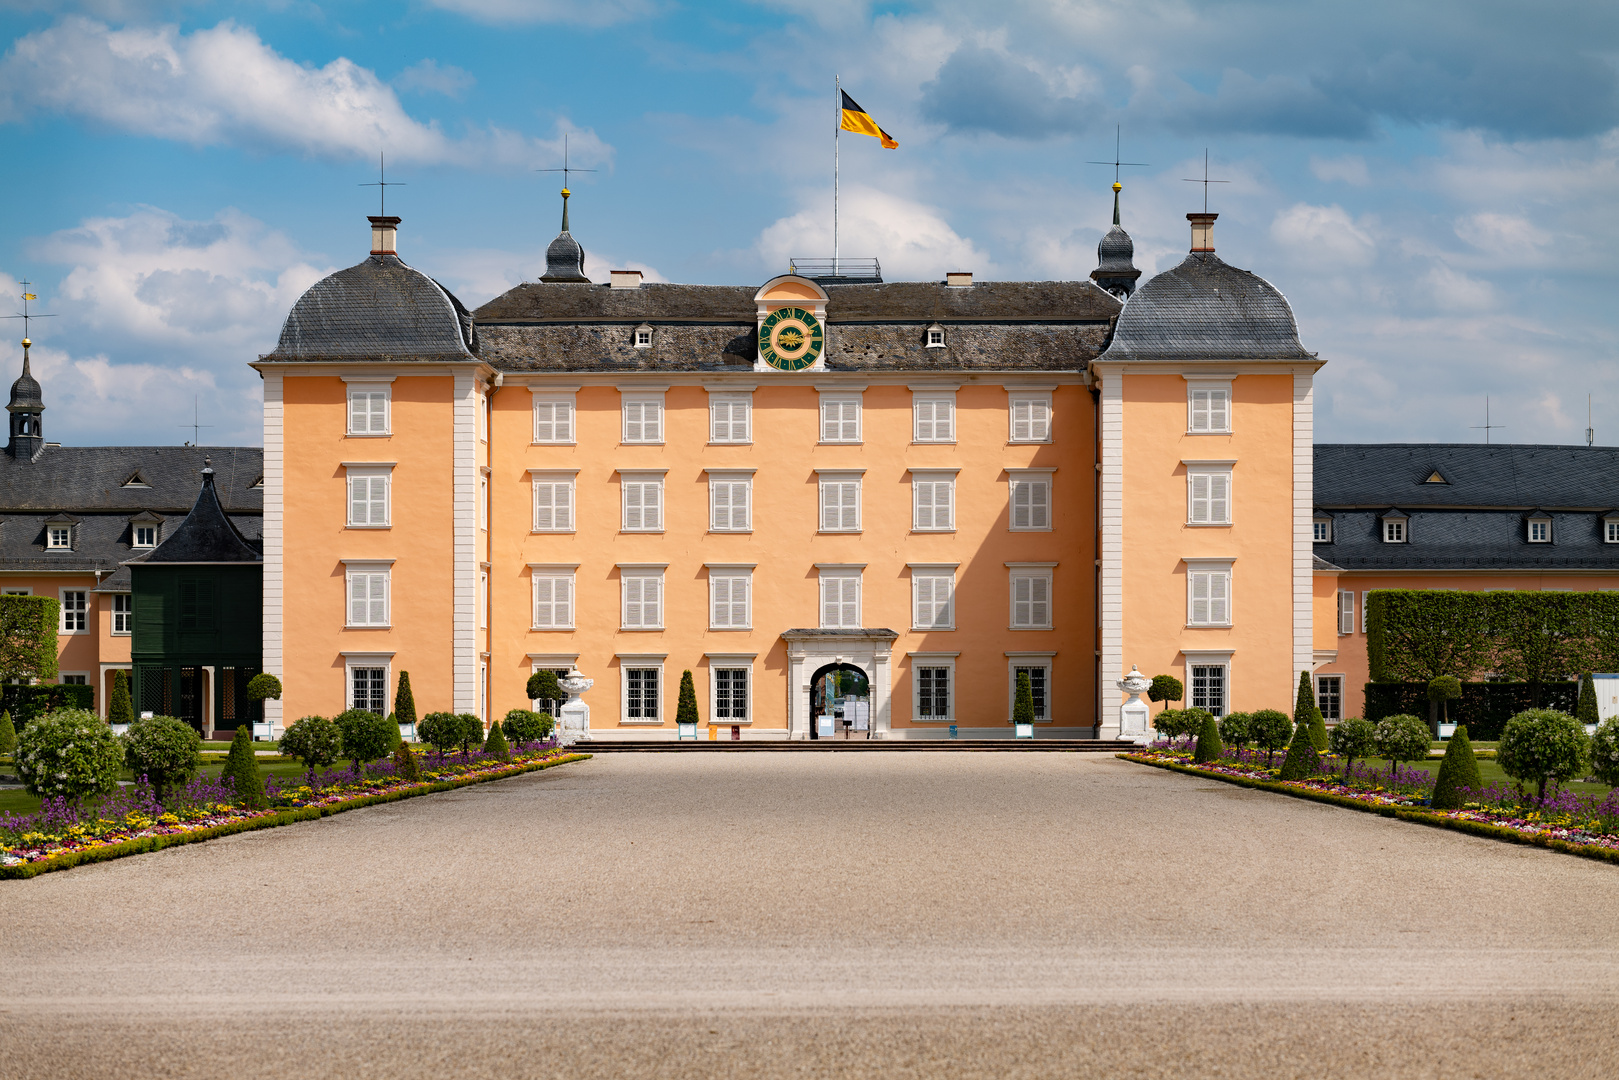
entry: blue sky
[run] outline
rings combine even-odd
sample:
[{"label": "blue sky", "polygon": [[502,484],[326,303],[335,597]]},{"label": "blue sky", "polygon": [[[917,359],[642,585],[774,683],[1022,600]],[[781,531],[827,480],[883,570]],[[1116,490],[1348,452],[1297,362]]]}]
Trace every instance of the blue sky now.
[{"label": "blue sky", "polygon": [[1619,205],[1619,5],[1489,0],[1063,3],[670,2],[666,0],[408,0],[400,2],[0,0],[0,134],[6,214],[0,221],[0,287],[26,276],[52,318],[33,324],[35,368],[45,383],[47,437],[77,444],[182,442],[198,400],[210,444],[259,442],[259,379],[245,364],[272,347],[287,309],[308,284],[365,256],[378,150],[387,150],[403,255],[475,306],[543,270],[543,251],[559,225],[558,177],[533,170],[559,165],[565,132],[576,166],[571,220],[593,277],[634,266],[655,280],[754,284],[785,268],[788,257],[830,255],[833,76],[901,143],[893,152],[864,137],[843,139],[842,253],[880,258],[888,278],[937,278],[955,268],[1002,280],[1086,277],[1111,214],[1111,159],[1115,126],[1123,126],[1125,169],[1124,218],[1148,274],[1181,259],[1207,147],[1219,254],[1277,284],[1295,305],[1305,344],[1329,361],[1318,380],[1317,433],[1322,441],[1477,441],[1488,394],[1497,441],[1582,443],[1590,393],[1599,443],[1619,444]]}]

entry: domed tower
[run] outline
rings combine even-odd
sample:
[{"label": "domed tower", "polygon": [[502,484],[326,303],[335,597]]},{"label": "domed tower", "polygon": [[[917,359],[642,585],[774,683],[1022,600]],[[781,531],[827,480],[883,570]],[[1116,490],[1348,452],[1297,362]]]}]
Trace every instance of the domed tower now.
[{"label": "domed tower", "polygon": [[1089,275],[1103,289],[1122,301],[1131,297],[1141,272],[1133,266],[1133,242],[1128,233],[1121,228],[1119,195],[1123,185],[1116,180],[1113,185],[1114,197],[1113,226],[1098,245],[1098,267]]},{"label": "domed tower", "polygon": [[30,339],[24,338],[21,343],[24,349],[22,373],[12,386],[7,410],[10,415],[10,432],[7,450],[12,456],[21,460],[34,460],[43,449],[42,414],[45,408],[40,383],[31,375],[29,357]]},{"label": "domed tower", "polygon": [[571,236],[569,223],[568,200],[572,192],[565,186],[560,193],[563,201],[561,231],[547,248],[547,268],[540,281],[547,283],[591,283],[583,271],[584,253],[580,244]]}]

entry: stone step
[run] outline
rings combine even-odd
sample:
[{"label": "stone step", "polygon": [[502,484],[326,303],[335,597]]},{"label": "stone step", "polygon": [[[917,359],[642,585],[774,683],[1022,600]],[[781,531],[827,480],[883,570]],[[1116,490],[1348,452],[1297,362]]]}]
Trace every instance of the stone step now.
[{"label": "stone step", "polygon": [[887,752],[910,751],[1077,752],[1117,753],[1139,749],[1135,743],[1119,740],[1059,739],[1008,739],[954,740],[943,739],[889,740],[841,739],[795,740],[643,741],[581,740],[571,747],[573,751],[592,753],[634,752],[639,753],[810,752]]}]

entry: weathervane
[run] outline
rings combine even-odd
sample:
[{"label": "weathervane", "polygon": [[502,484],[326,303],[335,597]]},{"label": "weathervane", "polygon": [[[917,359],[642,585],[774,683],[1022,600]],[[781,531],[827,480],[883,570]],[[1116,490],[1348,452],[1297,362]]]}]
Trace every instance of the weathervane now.
[{"label": "weathervane", "polygon": [[385,155],[379,151],[379,181],[359,184],[357,186],[379,186],[380,206],[379,216],[386,217],[385,202],[386,186],[408,186],[407,182],[388,182],[385,178]]},{"label": "weathervane", "polygon": [[1490,399],[1487,395],[1486,400],[1486,421],[1485,425],[1474,425],[1470,427],[1474,430],[1484,430],[1486,435],[1486,443],[1490,444],[1490,431],[1494,429],[1504,429],[1506,425],[1493,425],[1490,420]]},{"label": "weathervane", "polygon": [[[185,427],[192,427],[194,432],[193,442],[186,445],[195,446],[200,446],[200,427],[211,427],[215,425],[200,425],[200,395],[194,395],[194,420],[192,424],[182,424],[176,426]],[[205,458],[205,464],[209,463]]]},{"label": "weathervane", "polygon": [[1209,153],[1206,147],[1205,154],[1205,163],[1204,174],[1201,179],[1191,178],[1182,178],[1183,182],[1196,182],[1204,185],[1204,212],[1208,213],[1208,185],[1212,183],[1228,183],[1228,180],[1211,180],[1208,175],[1209,169]]},{"label": "weathervane", "polygon": [[28,308],[29,301],[38,300],[36,295],[28,291],[28,285],[33,284],[25,279],[19,282],[24,291],[19,295],[23,302],[23,311],[3,318],[21,318],[24,322],[24,337],[22,343],[26,349],[31,343],[28,326],[30,319],[37,318],[57,317],[55,314],[47,314],[31,313]]},{"label": "weathervane", "polygon": [[1149,163],[1141,163],[1123,162],[1120,158],[1120,148],[1122,144],[1122,125],[1116,125],[1116,142],[1115,159],[1111,161],[1087,161],[1091,164],[1112,165],[1115,169],[1115,184],[1119,183],[1119,169],[1124,166],[1141,167],[1150,167]]},{"label": "weathervane", "polygon": [[560,171],[564,173],[564,188],[561,194],[565,197],[571,194],[569,179],[571,172],[596,172],[598,169],[574,169],[569,165],[568,150],[568,133],[564,132],[564,166],[560,168],[553,168],[537,169],[533,171],[545,173],[552,173]]}]

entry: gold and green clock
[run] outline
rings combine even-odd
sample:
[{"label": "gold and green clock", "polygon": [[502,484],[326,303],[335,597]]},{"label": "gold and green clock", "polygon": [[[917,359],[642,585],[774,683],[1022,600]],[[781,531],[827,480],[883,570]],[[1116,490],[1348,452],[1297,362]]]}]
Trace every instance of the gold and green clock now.
[{"label": "gold and green clock", "polygon": [[797,306],[775,309],[764,319],[759,329],[759,348],[762,359],[773,368],[784,371],[799,371],[812,366],[821,356],[824,343],[823,327],[813,313]]}]

